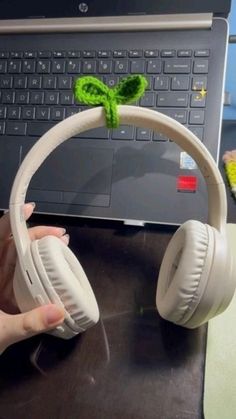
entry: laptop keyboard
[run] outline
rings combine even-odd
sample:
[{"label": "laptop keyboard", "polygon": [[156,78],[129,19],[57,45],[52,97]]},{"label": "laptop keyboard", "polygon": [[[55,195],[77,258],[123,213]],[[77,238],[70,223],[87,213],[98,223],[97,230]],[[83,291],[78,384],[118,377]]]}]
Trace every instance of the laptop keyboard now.
[{"label": "laptop keyboard", "polygon": [[[172,117],[189,128],[200,140],[204,141],[204,132],[208,63],[210,50],[171,49],[161,50],[150,49],[142,50],[58,51],[34,51],[0,52],[0,135],[11,136],[26,136],[39,137],[56,123],[61,120],[89,107],[74,102],[73,91],[73,81],[81,75],[93,75],[98,77],[109,86],[113,87],[121,78],[131,74],[144,74],[149,82],[145,95],[135,104],[157,110]],[[77,136],[83,138],[117,140],[157,141],[168,141],[168,138],[147,129],[135,128],[131,126],[121,126],[117,129],[109,130],[102,128],[92,130]]]}]

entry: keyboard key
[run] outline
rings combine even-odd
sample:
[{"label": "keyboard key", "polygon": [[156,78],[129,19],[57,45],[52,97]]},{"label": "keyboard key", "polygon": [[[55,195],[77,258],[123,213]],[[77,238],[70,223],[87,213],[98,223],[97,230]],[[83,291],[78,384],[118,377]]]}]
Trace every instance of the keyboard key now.
[{"label": "keyboard key", "polygon": [[130,50],[128,54],[130,58],[138,58],[142,57],[143,53],[142,55],[142,50]]},{"label": "keyboard key", "polygon": [[103,127],[99,128],[98,128],[86,131],[82,133],[75,135],[75,137],[87,139],[108,139],[109,137],[109,131],[107,128]]},{"label": "keyboard key", "polygon": [[5,122],[1,121],[0,122],[0,135],[3,135],[5,132]]},{"label": "keyboard key", "polygon": [[5,89],[11,88],[12,86],[13,81],[13,77],[9,76],[0,76],[0,88]]},{"label": "keyboard key", "polygon": [[19,107],[14,106],[10,106],[9,108],[8,106],[8,110],[7,115],[9,119],[20,119],[21,113],[21,108]]},{"label": "keyboard key", "polygon": [[192,110],[190,111],[189,120],[189,124],[198,125],[202,125],[204,122],[205,116],[205,112],[201,110]]},{"label": "keyboard key", "polygon": [[41,120],[49,120],[50,116],[50,108],[48,107],[40,107],[36,109],[36,119]]},{"label": "keyboard key", "polygon": [[171,89],[174,90],[189,90],[190,80],[189,76],[183,76],[180,75],[172,77],[171,82]]},{"label": "keyboard key", "polygon": [[6,135],[22,136],[26,135],[27,124],[23,122],[7,122],[6,127]]},{"label": "keyboard key", "polygon": [[22,69],[23,73],[34,73],[36,68],[36,61],[34,60],[24,60],[23,63]]},{"label": "keyboard key", "polygon": [[26,58],[36,58],[37,56],[37,52],[33,51],[26,51],[23,53],[23,57]]},{"label": "keyboard key", "polygon": [[80,73],[80,61],[75,59],[73,60],[69,60],[69,62],[67,64],[67,73],[70,74],[76,74]]},{"label": "keyboard key", "polygon": [[196,60],[194,63],[193,69],[193,73],[198,74],[207,74],[208,72],[208,60]]},{"label": "keyboard key", "polygon": [[37,64],[37,73],[41,74],[41,73],[43,74],[50,73],[51,66],[51,62],[48,60],[40,60]]},{"label": "keyboard key", "polygon": [[22,107],[22,118],[25,119],[31,120],[35,118],[35,107],[31,106],[27,106],[29,107]]},{"label": "keyboard key", "polygon": [[0,106],[0,119],[5,119],[7,114],[7,107],[5,106]]},{"label": "keyboard key", "polygon": [[210,53],[210,50],[208,49],[199,49],[194,51],[194,56],[197,57],[209,57]]},{"label": "keyboard key", "polygon": [[52,52],[50,51],[38,51],[38,57],[43,58],[50,58],[52,56]]},{"label": "keyboard key", "polygon": [[96,72],[96,61],[92,60],[86,60],[82,62],[82,70],[84,74],[95,74]]},{"label": "keyboard key", "polygon": [[58,75],[57,82],[58,88],[59,90],[70,89],[72,88],[72,78],[73,77],[69,76],[60,75],[59,77]]},{"label": "keyboard key", "polygon": [[32,104],[43,104],[44,98],[44,92],[35,91],[37,92],[31,91],[30,94],[30,98],[29,103]]},{"label": "keyboard key", "polygon": [[66,56],[66,52],[64,51],[53,51],[53,57],[56,58],[64,58]]},{"label": "keyboard key", "polygon": [[169,116],[177,121],[182,124],[186,124],[187,122],[187,117],[188,111],[180,109],[177,109],[159,108],[158,111],[165,114],[165,115]]},{"label": "keyboard key", "polygon": [[65,108],[63,107],[53,107],[51,114],[51,116],[52,120],[59,121],[64,119],[65,115]]},{"label": "keyboard key", "polygon": [[17,60],[11,60],[10,62],[9,60],[8,67],[8,73],[20,73],[21,69],[21,61]]},{"label": "keyboard key", "polygon": [[121,125],[119,128],[115,129],[112,130],[112,139],[115,140],[133,140],[134,138],[134,127],[132,126]]},{"label": "keyboard key", "polygon": [[192,55],[192,50],[188,50],[190,49],[186,50],[178,50],[177,52],[177,56],[180,57],[191,57]]},{"label": "keyboard key", "polygon": [[80,56],[80,51],[74,50],[69,51],[67,52],[67,56],[70,58],[79,58]]},{"label": "keyboard key", "polygon": [[172,93],[168,92],[164,92],[162,93],[158,93],[158,96],[157,105],[163,107],[163,106],[170,107],[187,107],[188,103],[188,95],[187,93],[175,92]]},{"label": "keyboard key", "polygon": [[150,57],[155,58],[159,56],[159,51],[156,49],[153,49],[149,50],[145,50],[144,52],[144,56],[148,58]]},{"label": "keyboard key", "polygon": [[50,122],[29,122],[28,125],[27,130],[27,134],[30,136],[40,136],[42,135],[54,126],[54,124]]},{"label": "keyboard key", "polygon": [[54,105],[59,103],[59,92],[51,91],[46,91],[45,94],[45,98],[44,103],[47,105]]},{"label": "keyboard key", "polygon": [[169,74],[189,74],[191,71],[191,60],[189,59],[169,59],[171,60],[166,60],[164,63],[164,73]]},{"label": "keyboard key", "polygon": [[112,88],[113,87],[118,83],[119,79],[119,77],[115,75],[110,75],[112,76],[104,76],[104,83],[108,86]]},{"label": "keyboard key", "polygon": [[2,94],[2,103],[5,104],[13,104],[15,101],[15,92],[10,90],[4,90]]},{"label": "keyboard key", "polygon": [[154,79],[154,90],[168,90],[169,88],[170,80],[168,76],[156,76]]},{"label": "keyboard key", "polygon": [[157,74],[161,73],[161,69],[162,65],[161,64],[161,60],[159,59],[154,59],[152,60],[148,60],[147,63],[147,68],[146,70],[148,74]]},{"label": "keyboard key", "polygon": [[188,127],[191,132],[193,132],[193,134],[197,136],[202,142],[203,139],[204,131],[203,127],[196,127],[190,126]]},{"label": "keyboard key", "polygon": [[169,141],[169,138],[163,134],[162,133],[154,132],[153,137],[153,141],[164,142]]},{"label": "keyboard key", "polygon": [[25,76],[14,76],[13,83],[13,87],[16,89],[25,89],[27,86],[27,77]]},{"label": "keyboard key", "polygon": [[100,50],[97,52],[97,56],[100,58],[110,58],[111,56],[111,51],[104,50]]},{"label": "keyboard key", "polygon": [[152,131],[149,129],[141,128],[137,128],[136,134],[137,134],[136,136],[138,141],[150,141],[152,137]]},{"label": "keyboard key", "polygon": [[65,60],[53,60],[52,63],[52,73],[59,73],[63,74],[65,72],[65,68],[66,64]]},{"label": "keyboard key", "polygon": [[206,103],[206,97],[201,95],[200,93],[193,93],[191,96],[190,106],[192,107],[196,107],[201,108],[205,107]]},{"label": "keyboard key", "polygon": [[124,74],[129,72],[129,64],[128,60],[115,60],[114,67],[114,72],[120,74]]},{"label": "keyboard key", "polygon": [[79,112],[79,108],[77,107],[69,107],[65,108],[65,116],[66,118],[76,114]]},{"label": "keyboard key", "polygon": [[28,81],[28,88],[31,89],[40,89],[42,84],[42,77],[40,76],[29,76]]},{"label": "keyboard key", "polygon": [[0,58],[8,58],[9,56],[9,52],[1,51],[0,54]]},{"label": "keyboard key", "polygon": [[18,59],[23,57],[23,52],[19,51],[11,51],[10,53],[10,57],[13,58],[14,58]]},{"label": "keyboard key", "polygon": [[141,96],[140,102],[140,106],[147,107],[151,107],[155,106],[155,94],[151,92],[147,92],[147,94],[146,92],[142,98]]},{"label": "keyboard key", "polygon": [[176,53],[176,51],[174,50],[162,50],[161,53],[161,57],[175,57]]},{"label": "keyboard key", "polygon": [[17,91],[16,94],[15,98],[15,102],[18,104],[28,104],[29,102],[29,91]]},{"label": "keyboard key", "polygon": [[113,57],[116,58],[123,58],[127,56],[127,51],[123,50],[115,50],[113,53]]},{"label": "keyboard key", "polygon": [[205,91],[207,88],[207,76],[194,76],[192,79],[192,90],[200,90],[204,89]]},{"label": "keyboard key", "polygon": [[131,61],[131,65],[130,72],[133,74],[143,74],[145,70],[145,61],[143,60],[133,60]]},{"label": "keyboard key", "polygon": [[60,92],[60,102],[58,102],[62,105],[73,105],[74,103],[74,99],[73,92],[69,91],[63,91],[65,92]]},{"label": "keyboard key", "polygon": [[95,51],[88,50],[84,50],[82,53],[83,58],[95,58],[96,54]]},{"label": "keyboard key", "polygon": [[106,60],[99,60],[98,63],[98,73],[101,74],[110,74],[112,71],[112,61],[110,60],[104,59]]},{"label": "keyboard key", "polygon": [[7,61],[5,60],[0,60],[0,73],[3,74],[7,72]]},{"label": "keyboard key", "polygon": [[[43,77],[42,75],[42,87],[45,89],[55,89],[56,87],[56,76],[48,76],[44,75]],[[59,75],[58,77],[60,77]]]}]

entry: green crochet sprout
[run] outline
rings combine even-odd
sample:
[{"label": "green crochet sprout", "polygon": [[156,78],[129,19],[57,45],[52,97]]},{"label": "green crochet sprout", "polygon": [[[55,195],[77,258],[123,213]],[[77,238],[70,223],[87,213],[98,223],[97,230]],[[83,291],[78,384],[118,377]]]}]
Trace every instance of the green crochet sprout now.
[{"label": "green crochet sprout", "polygon": [[74,94],[75,98],[78,102],[87,104],[88,105],[103,105],[105,109],[107,128],[117,128],[119,125],[119,118],[117,110],[117,105],[122,104],[127,104],[135,101],[143,95],[148,83],[144,76],[140,75],[133,75],[123,79],[114,88],[110,88],[97,78],[92,76],[86,76],[78,78],[75,82],[74,87]]}]

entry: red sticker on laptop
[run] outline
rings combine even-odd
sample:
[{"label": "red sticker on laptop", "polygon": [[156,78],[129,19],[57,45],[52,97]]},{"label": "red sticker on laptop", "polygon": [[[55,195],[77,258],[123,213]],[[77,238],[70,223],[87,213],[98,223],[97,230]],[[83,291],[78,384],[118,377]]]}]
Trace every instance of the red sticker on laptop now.
[{"label": "red sticker on laptop", "polygon": [[177,185],[176,185],[178,193],[179,192],[196,192],[198,185],[198,180],[196,176],[184,176],[180,175],[182,176],[178,176],[177,181]]}]

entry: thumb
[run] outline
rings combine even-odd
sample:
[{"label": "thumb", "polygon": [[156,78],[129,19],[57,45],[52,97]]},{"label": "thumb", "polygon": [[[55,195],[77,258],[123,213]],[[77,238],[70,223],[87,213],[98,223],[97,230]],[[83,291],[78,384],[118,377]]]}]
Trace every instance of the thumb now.
[{"label": "thumb", "polygon": [[53,304],[48,305],[39,307],[28,312],[20,314],[14,315],[9,315],[4,313],[0,315],[0,353],[4,351],[10,345],[17,342],[54,328],[58,325],[62,323],[64,319],[64,309]]}]

